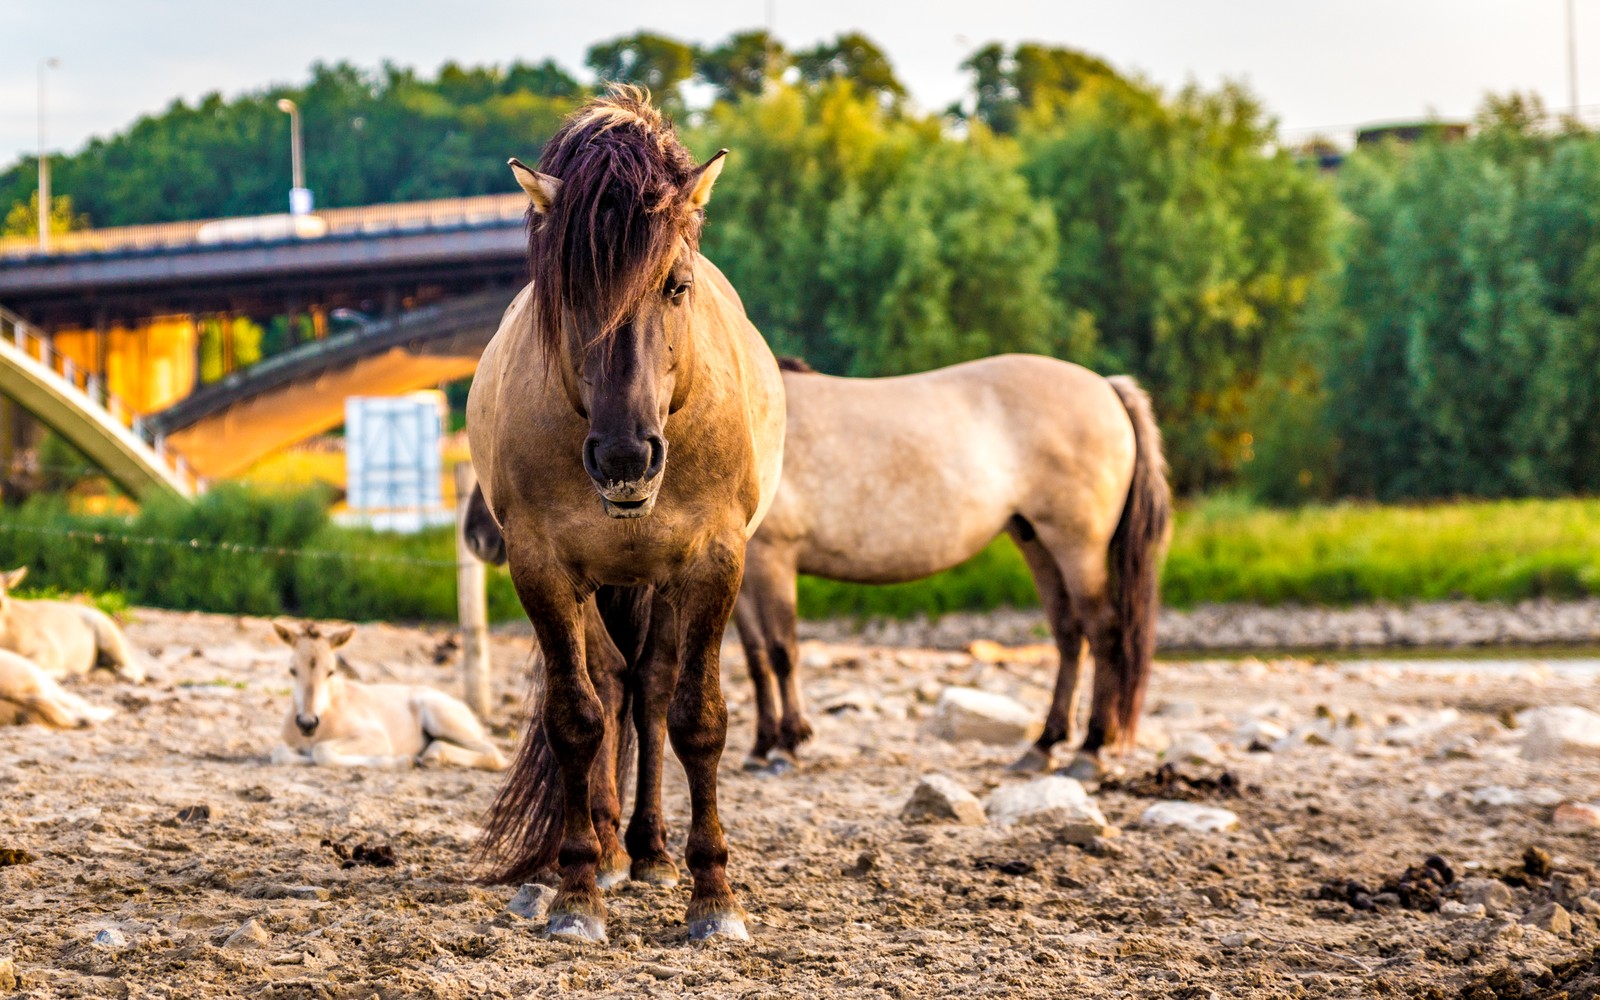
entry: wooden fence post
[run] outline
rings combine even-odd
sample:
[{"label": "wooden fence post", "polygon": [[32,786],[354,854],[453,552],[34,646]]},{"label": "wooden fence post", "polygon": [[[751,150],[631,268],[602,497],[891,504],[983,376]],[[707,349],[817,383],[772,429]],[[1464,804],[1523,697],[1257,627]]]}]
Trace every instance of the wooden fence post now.
[{"label": "wooden fence post", "polygon": [[487,621],[486,568],[468,549],[464,530],[468,505],[476,483],[475,472],[470,462],[459,462],[454,469],[457,498],[457,567],[458,609],[462,640],[464,694],[466,703],[483,720],[487,721],[490,710],[490,659]]}]

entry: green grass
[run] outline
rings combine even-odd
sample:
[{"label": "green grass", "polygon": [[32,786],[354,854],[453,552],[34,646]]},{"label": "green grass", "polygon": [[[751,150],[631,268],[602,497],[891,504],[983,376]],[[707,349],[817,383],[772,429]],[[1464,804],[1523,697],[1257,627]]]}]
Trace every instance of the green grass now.
[{"label": "green grass", "polygon": [[[32,502],[0,513],[0,569],[28,564],[31,595],[93,594],[104,609],[118,613],[131,604],[245,614],[402,621],[455,620],[454,534],[448,527],[406,537],[330,525],[317,495],[217,488],[192,507],[150,505],[133,519],[72,513],[59,501]],[[1216,496],[1181,506],[1163,581],[1164,600],[1174,607],[1233,602],[1328,605],[1464,598],[1498,601],[1600,594],[1600,499],[1469,502],[1401,507],[1347,504],[1287,510],[1262,509],[1234,496]],[[1032,582],[1016,548],[1004,537],[961,566],[920,582],[875,588],[806,578],[799,581],[802,617],[897,617],[1037,604]],[[516,620],[523,614],[504,570],[489,571],[489,607],[493,621]]]},{"label": "green grass", "polygon": [[[1204,603],[1231,603],[1340,605],[1379,600],[1399,602],[1461,598],[1510,602],[1535,597],[1578,597],[1600,594],[1600,499],[1478,501],[1399,507],[1348,503],[1286,511],[1262,509],[1236,497],[1220,496],[1181,506],[1162,583],[1165,603],[1182,608]],[[878,588],[801,579],[800,606],[803,617],[888,616],[1038,604],[1025,566],[1014,546],[1002,537],[971,561],[922,582]]]}]

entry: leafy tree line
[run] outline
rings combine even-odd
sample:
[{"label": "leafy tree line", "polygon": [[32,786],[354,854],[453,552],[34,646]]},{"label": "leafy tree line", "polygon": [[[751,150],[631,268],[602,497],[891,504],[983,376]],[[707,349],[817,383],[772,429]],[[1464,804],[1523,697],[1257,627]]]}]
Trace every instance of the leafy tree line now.
[{"label": "leafy tree line", "polygon": [[[802,354],[821,370],[853,375],[898,374],[1005,351],[1041,352],[1140,377],[1156,397],[1177,482],[1187,491],[1239,487],[1276,502],[1336,496],[1529,495],[1600,489],[1600,393],[1592,388],[1600,332],[1600,140],[1540,131],[1538,109],[1514,98],[1491,105],[1474,139],[1359,150],[1331,180],[1277,145],[1274,123],[1253,95],[1237,85],[1166,92],[1083,53],[1040,45],[985,46],[965,61],[970,93],[938,114],[916,110],[882,50],[858,33],[794,53],[763,32],[745,32],[704,47],[645,32],[594,45],[586,61],[596,78],[648,85],[702,156],[726,145],[736,153],[720,183],[703,246],[737,285],[754,320],[779,351]],[[502,67],[445,66],[431,80],[397,67],[315,66],[307,86],[175,105],[56,164],[57,188],[75,199],[58,214],[103,225],[279,210],[288,184],[287,118],[273,106],[280,95],[299,101],[305,118],[308,178],[323,206],[510,190],[503,156],[533,157],[562,116],[591,90],[548,61]],[[33,167],[26,162],[0,176],[0,202],[27,223]]]}]

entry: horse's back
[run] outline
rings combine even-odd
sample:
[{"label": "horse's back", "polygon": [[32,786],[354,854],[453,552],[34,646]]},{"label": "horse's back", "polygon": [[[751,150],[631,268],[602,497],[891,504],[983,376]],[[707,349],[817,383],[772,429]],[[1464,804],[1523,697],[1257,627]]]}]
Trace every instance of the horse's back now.
[{"label": "horse's back", "polygon": [[785,373],[789,410],[784,480],[765,533],[797,543],[802,572],[871,583],[915,579],[952,566],[983,548],[1015,514],[1042,519],[1087,519],[1093,532],[1112,530],[1131,476],[1134,438],[1127,414],[1106,379],[1077,365],[1046,357],[1004,354],[914,375],[854,380],[806,373]]}]

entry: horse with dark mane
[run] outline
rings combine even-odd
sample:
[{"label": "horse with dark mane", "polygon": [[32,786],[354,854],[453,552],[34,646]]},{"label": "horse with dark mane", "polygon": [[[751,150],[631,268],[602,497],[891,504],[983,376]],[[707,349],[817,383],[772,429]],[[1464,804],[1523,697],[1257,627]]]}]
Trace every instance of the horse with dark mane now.
[{"label": "horse with dark mane", "polygon": [[[745,546],[775,494],[782,458],[784,391],[774,359],[726,279],[697,249],[706,205],[724,153],[698,166],[642,92],[624,88],[591,102],[569,118],[547,144],[536,171],[513,159],[512,170],[531,200],[529,239],[532,282],[512,303],[481,360],[468,402],[468,435],[486,506],[502,531],[512,581],[536,632],[542,660],[538,706],[486,824],[485,849],[496,862],[491,881],[518,883],[556,862],[561,882],[549,911],[548,933],[580,939],[606,939],[601,887],[626,877],[658,884],[676,883],[660,801],[664,745],[668,738],[688,777],[692,811],[685,858],[694,882],[687,916],[691,938],[749,936],[726,875],[727,845],[717,813],[717,770],[728,719],[719,683],[719,647],[740,586]],[[630,724],[639,739],[636,801],[623,846],[618,837]]]}]

